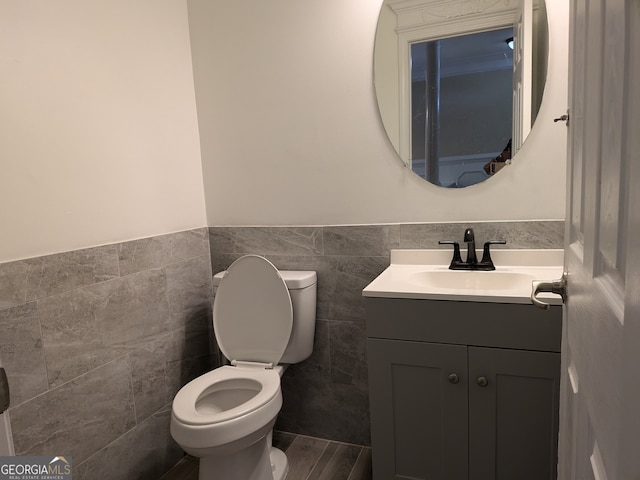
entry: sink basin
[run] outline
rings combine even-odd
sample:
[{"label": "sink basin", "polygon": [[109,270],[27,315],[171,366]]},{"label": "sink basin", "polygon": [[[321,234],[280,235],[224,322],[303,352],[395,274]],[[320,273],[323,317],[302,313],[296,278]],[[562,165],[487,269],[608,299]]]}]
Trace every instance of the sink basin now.
[{"label": "sink basin", "polygon": [[[363,296],[370,297],[401,298],[530,304],[533,280],[551,281],[561,277],[563,269],[563,250],[556,249],[548,250],[525,249],[521,250],[497,249],[491,254],[496,267],[495,271],[481,271],[449,270],[452,252],[444,249],[432,250],[391,250],[390,266],[384,271],[363,290]],[[547,303],[554,305],[561,305],[561,299],[558,295],[541,294]]]},{"label": "sink basin", "polygon": [[493,290],[502,291],[506,290],[531,289],[532,281],[536,280],[535,276],[527,273],[499,271],[471,271],[447,270],[445,271],[424,271],[413,273],[408,276],[408,281],[436,289],[463,290]]}]

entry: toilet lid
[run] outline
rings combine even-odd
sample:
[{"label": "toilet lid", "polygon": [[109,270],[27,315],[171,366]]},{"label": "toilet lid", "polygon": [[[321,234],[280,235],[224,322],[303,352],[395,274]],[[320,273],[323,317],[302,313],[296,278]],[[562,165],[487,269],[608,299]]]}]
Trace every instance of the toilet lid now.
[{"label": "toilet lid", "polygon": [[227,359],[278,364],[287,346],[292,329],[293,315],[291,299],[286,285],[275,266],[263,257],[252,255],[247,255],[236,260],[229,268],[218,288],[214,302],[213,315],[213,322],[216,339],[221,350]]}]

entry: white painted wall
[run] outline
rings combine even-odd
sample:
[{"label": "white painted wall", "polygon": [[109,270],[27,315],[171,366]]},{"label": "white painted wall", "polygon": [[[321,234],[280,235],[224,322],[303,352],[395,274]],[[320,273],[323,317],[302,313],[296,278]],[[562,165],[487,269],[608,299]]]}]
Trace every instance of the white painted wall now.
[{"label": "white painted wall", "polygon": [[[381,0],[304,0],[212,2],[208,0],[0,0],[0,262],[122,241],[208,225],[286,225],[493,220],[554,219],[564,218],[565,160],[565,128],[550,121],[565,111],[568,0],[548,1],[552,49],[550,75],[538,123],[513,165],[486,183],[462,190],[445,190],[426,183],[407,170],[397,158],[378,117],[372,81],[373,41]],[[188,30],[191,34],[202,144],[200,150]]]},{"label": "white painted wall", "polygon": [[186,0],[0,0],[0,262],[205,226],[206,220],[190,51]]},{"label": "white painted wall", "polygon": [[567,72],[568,0],[548,0],[551,44],[550,67],[545,95],[535,127],[511,166],[487,182],[461,190],[448,190],[430,185],[402,166],[386,136],[378,115],[372,81],[373,43],[381,0],[301,0],[212,2],[208,0],[188,0],[208,218],[209,225],[279,225],[563,219],[565,210],[566,128],[551,120],[565,112],[567,104]]}]

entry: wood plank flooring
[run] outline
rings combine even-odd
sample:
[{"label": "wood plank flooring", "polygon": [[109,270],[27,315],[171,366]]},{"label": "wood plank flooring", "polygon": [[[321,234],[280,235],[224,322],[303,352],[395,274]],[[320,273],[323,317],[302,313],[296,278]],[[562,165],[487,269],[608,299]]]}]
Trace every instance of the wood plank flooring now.
[{"label": "wood plank flooring", "polygon": [[[289,471],[285,480],[371,480],[371,448],[365,447],[276,431],[273,440],[274,446],[286,452],[289,463]],[[172,468],[161,480],[198,480],[198,459],[187,456]]]}]

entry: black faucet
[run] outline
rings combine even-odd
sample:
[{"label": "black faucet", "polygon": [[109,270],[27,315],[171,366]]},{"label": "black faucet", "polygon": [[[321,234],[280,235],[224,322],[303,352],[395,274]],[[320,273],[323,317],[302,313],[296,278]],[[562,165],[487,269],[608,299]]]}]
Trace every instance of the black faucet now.
[{"label": "black faucet", "polygon": [[484,242],[483,255],[482,260],[478,262],[476,253],[475,238],[473,228],[467,228],[464,233],[464,241],[467,245],[467,257],[466,261],[462,261],[459,243],[454,241],[440,241],[439,244],[451,244],[454,248],[454,254],[449,269],[456,270],[474,270],[485,271],[496,270],[490,255],[490,245],[495,244],[506,244],[505,240],[495,240]]},{"label": "black faucet", "polygon": [[477,265],[477,260],[475,242],[474,232],[472,228],[467,228],[464,233],[464,241],[467,245],[467,258],[466,263],[469,265]]}]

